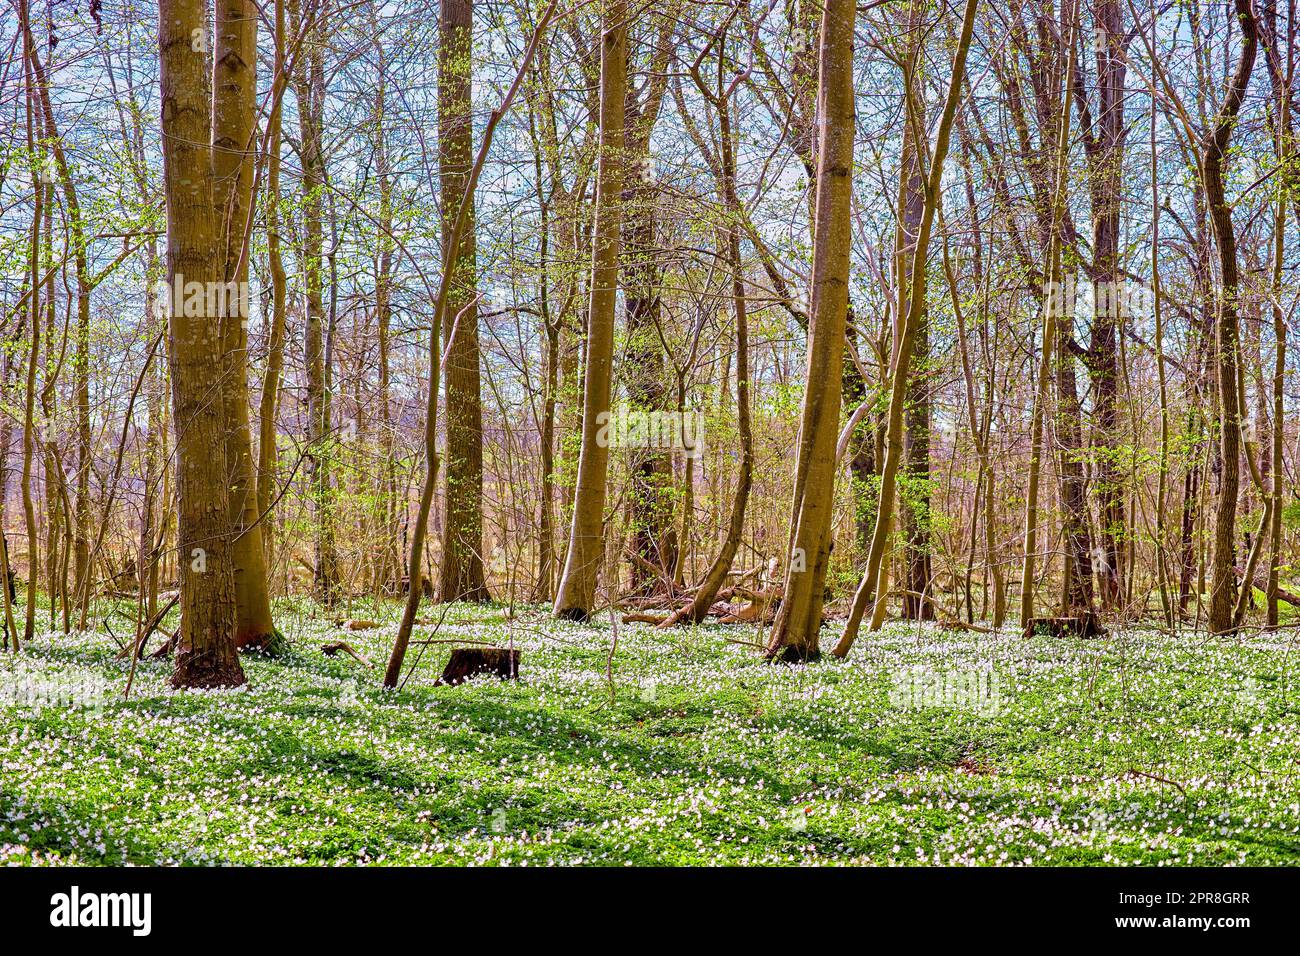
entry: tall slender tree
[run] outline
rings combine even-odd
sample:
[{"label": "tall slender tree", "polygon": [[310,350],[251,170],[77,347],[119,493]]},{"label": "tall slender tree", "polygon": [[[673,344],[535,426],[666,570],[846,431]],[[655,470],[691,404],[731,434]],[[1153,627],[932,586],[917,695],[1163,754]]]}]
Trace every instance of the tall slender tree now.
[{"label": "tall slender tree", "polygon": [[1223,102],[1201,142],[1201,171],[1210,221],[1219,255],[1220,277],[1215,343],[1217,354],[1220,413],[1219,438],[1222,467],[1215,517],[1210,609],[1208,623],[1212,633],[1225,633],[1234,629],[1237,589],[1235,564],[1236,546],[1236,523],[1242,451],[1241,437],[1239,315],[1240,281],[1235,228],[1225,186],[1225,170],[1229,147],[1254,66],[1258,45],[1258,32],[1252,0],[1235,0],[1236,19],[1241,33],[1241,47]]},{"label": "tall slender tree", "polygon": [[[248,285],[252,226],[257,78],[257,9],[252,0],[216,0],[215,19],[213,126],[214,197],[224,245],[223,280],[230,289],[245,290]],[[269,649],[275,640],[258,503],[257,468],[253,456],[248,379],[248,314],[237,314],[224,324],[224,350],[231,372],[222,393],[228,430],[227,466],[230,470],[230,499],[234,536],[232,544],[238,620],[235,643],[242,648]],[[242,290],[233,301],[245,305],[250,299]]]},{"label": "tall slender tree", "polygon": [[807,661],[818,656],[825,583],[829,556],[838,424],[841,403],[842,367],[847,323],[853,147],[856,122],[853,76],[853,53],[856,6],[852,0],[826,0],[820,34],[816,219],[805,386],[793,491],[791,547],[786,566],[784,595],[766,651],[768,657]]},{"label": "tall slender tree", "polygon": [[838,657],[845,657],[851,649],[867,605],[875,602],[870,626],[876,630],[883,622],[889,590],[886,552],[892,532],[897,480],[903,454],[904,407],[909,390],[909,379],[914,339],[925,306],[929,245],[933,223],[940,203],[942,178],[952,130],[962,93],[967,58],[979,0],[967,0],[952,62],[948,88],[925,179],[924,203],[911,261],[909,295],[901,325],[890,371],[890,400],[887,420],[886,443],[876,517],[866,569],[854,596],[849,618],[833,653]]},{"label": "tall slender tree", "polygon": [[324,113],[326,101],[325,64],[326,10],[322,7],[314,17],[304,18],[297,2],[293,0],[288,11],[293,34],[303,30],[302,49],[294,79],[300,135],[302,211],[302,238],[301,257],[305,298],[304,349],[308,448],[306,465],[310,480],[314,538],[313,580],[317,596],[328,607],[336,600],[339,578],[332,471],[333,443],[331,406],[328,391],[327,351],[324,244],[326,179],[324,145]]},{"label": "tall slender tree", "polygon": [[555,616],[579,621],[587,619],[595,607],[597,587],[605,549],[604,519],[609,453],[607,430],[611,396],[615,313],[618,287],[622,189],[624,180],[625,106],[627,79],[627,8],[625,0],[605,0],[601,41],[599,127],[600,131],[595,220],[592,239],[592,260],[583,397],[582,436],[568,549],[553,609]]},{"label": "tall slender tree", "polygon": [[[923,301],[912,332],[913,374],[909,375],[907,400],[904,415],[904,505],[902,513],[905,542],[905,592],[901,601],[904,618],[931,620],[935,616],[929,593],[932,573],[930,530],[930,380],[928,376],[929,344],[928,309]],[[922,50],[926,33],[922,29],[925,5],[921,0],[911,0],[900,19],[909,53],[904,58],[903,90],[906,101],[895,249],[895,288],[894,314],[900,324],[908,314],[912,265],[925,204],[925,190],[921,155],[925,126],[925,101]],[[900,328],[893,339],[898,345],[903,339]]]},{"label": "tall slender tree", "polygon": [[[441,601],[488,601],[482,557],[483,415],[480,388],[480,359],[474,198],[464,194],[472,162],[473,116],[472,112],[473,0],[443,0],[440,10],[439,82],[438,101],[440,183],[444,261],[455,261],[458,267],[449,290],[448,314],[456,332],[447,350],[446,411],[445,513],[438,594]],[[467,204],[459,248],[453,257],[447,247],[462,201]]]}]

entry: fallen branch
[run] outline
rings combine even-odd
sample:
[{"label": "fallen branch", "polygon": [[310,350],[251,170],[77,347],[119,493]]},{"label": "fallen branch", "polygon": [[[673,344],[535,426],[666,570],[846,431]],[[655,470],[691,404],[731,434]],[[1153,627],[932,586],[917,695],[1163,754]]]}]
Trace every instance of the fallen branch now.
[{"label": "fallen branch", "polygon": [[[167,601],[149,620],[141,631],[140,635],[134,643],[134,651],[137,657],[143,656],[143,649],[148,639],[179,600],[179,591],[172,593]],[[129,653],[125,647],[116,655],[120,659]]]},{"label": "fallen branch", "polygon": [[942,620],[937,622],[940,628],[947,630],[966,631],[988,634],[995,633],[994,629],[986,626],[954,619],[955,620]]},{"label": "fallen branch", "polygon": [[1176,781],[1157,775],[1148,773],[1131,767],[1128,772],[1132,776],[1142,777],[1173,786],[1177,789],[1185,796],[1187,792],[1185,786]]},{"label": "fallen branch", "polygon": [[663,616],[643,613],[632,613],[623,615],[621,619],[623,624],[640,623],[645,623],[659,626],[668,618]]},{"label": "fallen branch", "polygon": [[358,652],[346,642],[341,641],[321,645],[321,651],[327,656],[335,656],[341,651],[349,655],[359,662],[368,667],[374,667],[373,663],[363,655]]}]

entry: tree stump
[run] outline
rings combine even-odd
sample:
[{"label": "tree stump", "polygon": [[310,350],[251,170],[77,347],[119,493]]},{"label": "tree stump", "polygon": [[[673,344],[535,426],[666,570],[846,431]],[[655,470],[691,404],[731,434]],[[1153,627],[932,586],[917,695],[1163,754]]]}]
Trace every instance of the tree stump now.
[{"label": "tree stump", "polygon": [[454,648],[447,664],[439,680],[435,682],[435,686],[448,685],[457,685],[475,675],[483,673],[494,673],[502,679],[517,679],[520,650],[514,649],[477,647],[479,648]]},{"label": "tree stump", "polygon": [[1056,637],[1076,637],[1088,639],[1106,636],[1106,631],[1095,612],[1087,611],[1072,616],[1032,618],[1027,632],[1028,636],[1041,635]]},{"label": "tree stump", "polygon": [[[421,592],[423,597],[432,600],[434,597],[434,591],[431,579],[424,575],[420,575]],[[401,579],[400,588],[400,594],[407,595],[410,591],[410,576],[405,576]]]}]

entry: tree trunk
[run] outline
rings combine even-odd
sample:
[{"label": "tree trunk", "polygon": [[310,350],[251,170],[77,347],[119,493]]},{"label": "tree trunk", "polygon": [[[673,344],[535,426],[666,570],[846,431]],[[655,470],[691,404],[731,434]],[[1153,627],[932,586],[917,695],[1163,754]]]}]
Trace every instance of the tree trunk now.
[{"label": "tree trunk", "polygon": [[582,436],[569,541],[564,568],[553,610],[556,617],[586,621],[594,607],[598,580],[604,553],[604,517],[609,451],[604,429],[608,424],[612,378],[613,338],[618,278],[625,130],[625,101],[627,81],[627,9],[625,0],[607,0],[601,47],[600,108],[600,144],[595,221],[592,244],[592,274],[587,329],[587,351],[584,384]]},{"label": "tree trunk", "polygon": [[[640,156],[623,191],[624,280],[628,340],[624,368],[629,410],[636,415],[668,411],[671,404],[665,373],[662,339],[662,317],[658,241],[655,235],[657,192],[652,183],[647,156]],[[665,590],[677,562],[678,545],[674,523],[674,477],[671,452],[663,448],[645,447],[629,450],[632,457],[628,494],[628,528],[631,549],[639,560],[630,559],[632,590],[638,594]],[[639,126],[654,120],[634,114],[628,117],[629,132],[640,141]]]},{"label": "tree trunk", "polygon": [[[282,258],[280,226],[280,183],[283,110],[281,97],[274,97],[269,118],[267,173],[265,192],[267,257],[271,283],[271,311],[266,364],[259,404],[259,430],[257,484],[257,506],[261,524],[265,568],[273,568],[275,555],[275,527],[270,513],[277,460],[276,421],[284,359],[287,319],[287,277]],[[285,0],[275,0],[274,17],[274,73],[278,83],[285,83]]]},{"label": "tree trunk", "polygon": [[1237,582],[1235,576],[1235,527],[1240,474],[1241,430],[1239,395],[1238,295],[1239,281],[1236,242],[1231,209],[1225,197],[1224,166],[1230,140],[1253,68],[1257,49],[1257,30],[1251,0],[1235,0],[1237,18],[1242,30],[1242,48],[1222,106],[1202,144],[1202,172],[1208,210],[1219,254],[1221,286],[1216,337],[1219,376],[1221,477],[1215,519],[1209,626],[1212,633],[1225,633],[1233,629]]},{"label": "tree trunk", "polygon": [[1044,291],[1041,348],[1031,416],[1030,458],[1026,492],[1024,550],[1021,580],[1020,625],[1026,636],[1032,632],[1038,521],[1038,495],[1043,447],[1043,422],[1048,395],[1053,352],[1058,343],[1057,321],[1066,301],[1061,265],[1061,222],[1066,201],[1065,193],[1068,171],[1069,122],[1075,67],[1075,42],[1078,26],[1077,16],[1070,15],[1067,43],[1063,52],[1067,59],[1060,106],[1056,126],[1057,140],[1053,155],[1053,183],[1050,194],[1051,203],[1047,226],[1048,267],[1046,287]]},{"label": "tree trunk", "polygon": [[[754,458],[749,393],[748,325],[744,269],[741,253],[742,210],[736,188],[735,136],[732,124],[730,102],[726,94],[712,96],[701,86],[701,93],[710,98],[719,115],[718,151],[720,172],[718,186],[722,205],[727,214],[726,253],[731,275],[733,312],[736,324],[736,390],[738,430],[741,448],[740,468],[725,535],[718,553],[698,588],[692,601],[664,622],[665,626],[686,622],[698,623],[706,617],[731,568],[742,539],[746,511],[751,490]],[[719,39],[719,77],[725,75],[725,36]]]},{"label": "tree trunk", "polygon": [[[472,0],[442,0],[440,22],[438,117],[439,121],[439,155],[442,207],[443,260],[457,262],[447,304],[448,325],[457,328],[446,355],[446,413],[445,506],[438,600],[489,601],[490,597],[484,578],[482,555],[482,451],[483,435],[477,307],[475,214],[473,195],[464,196],[472,161]],[[468,203],[459,249],[453,257],[446,245],[462,201]]]},{"label": "tree trunk", "polygon": [[[1104,606],[1114,609],[1120,604],[1120,586],[1125,577],[1123,554],[1128,532],[1119,462],[1121,441],[1118,431],[1118,331],[1127,317],[1123,302],[1119,249],[1124,168],[1126,45],[1120,0],[1094,0],[1098,101],[1095,125],[1085,137],[1089,161],[1089,182],[1093,223],[1094,293],[1088,367],[1094,386],[1096,429],[1102,447],[1097,451],[1095,487],[1100,518],[1099,543],[1104,565],[1099,580]],[[1080,108],[1086,111],[1086,99],[1079,97]],[[1086,597],[1081,592],[1075,596],[1080,602]]]},{"label": "tree trunk", "polygon": [[[317,596],[327,607],[334,605],[338,584],[338,573],[331,474],[332,442],[329,404],[327,391],[323,256],[323,197],[325,189],[323,147],[324,71],[321,46],[326,28],[319,18],[308,28],[300,55],[303,65],[295,81],[301,139],[302,167],[302,255],[306,312],[304,341],[307,409],[307,470],[310,481],[314,526],[314,586]],[[293,23],[294,32],[304,24]]]},{"label": "tree trunk", "polygon": [[[399,549],[401,518],[405,510],[398,492],[396,426],[393,416],[391,380],[392,306],[395,242],[391,234],[394,227],[392,194],[393,180],[388,146],[386,81],[382,73],[376,93],[376,165],[380,192],[379,251],[377,256],[375,304],[378,358],[379,446],[382,459],[376,478],[379,545],[380,559],[375,569],[374,585],[378,591],[396,595],[401,592],[402,560]],[[382,43],[376,42],[376,54],[382,67],[387,62]]]},{"label": "tree trunk", "polygon": [[223,310],[189,309],[174,291],[196,281],[208,289],[221,280],[224,255],[214,204],[211,111],[204,57],[196,55],[191,43],[207,34],[204,0],[160,0],[159,21],[164,183],[167,211],[167,276],[172,295],[169,359],[176,430],[177,497],[181,619],[172,684],[177,687],[231,687],[245,682],[235,643],[237,616],[232,552],[224,403],[212,399],[223,394],[229,366],[224,356],[224,324],[232,319]]},{"label": "tree trunk", "polygon": [[433,308],[433,320],[430,326],[424,439],[427,447],[426,472],[410,540],[409,565],[410,584],[401,619],[383,681],[385,689],[397,688],[423,590],[421,586],[423,554],[434,493],[438,477],[439,460],[436,448],[438,400],[443,351],[442,332],[448,316],[448,304],[452,283],[458,269],[456,254],[461,247],[460,236],[466,225],[469,201],[473,196],[497,126],[517,94],[541,39],[555,12],[558,0],[551,0],[541,16],[526,50],[519,70],[500,104],[488,117],[482,143],[465,182],[459,214],[452,225],[447,244],[451,259],[446,261]]},{"label": "tree trunk", "polygon": [[[928,598],[931,582],[930,523],[930,426],[929,383],[925,374],[929,356],[928,310],[923,300],[912,331],[912,363],[915,371],[909,376],[907,401],[904,414],[904,444],[902,525],[905,542],[905,593],[902,599],[902,617],[915,620],[933,620],[933,604]],[[908,106],[906,111],[895,260],[896,317],[906,317],[910,296],[909,279],[925,203],[924,183],[920,151],[925,122],[924,92],[914,71],[922,42],[921,4],[911,1],[904,21],[913,50],[904,84]]]},{"label": "tree trunk", "polygon": [[[214,204],[224,240],[224,281],[238,290],[234,301],[246,306],[253,197],[256,101],[257,9],[252,0],[216,0],[216,41],[213,59],[215,89],[213,127]],[[238,621],[235,640],[238,648],[268,649],[275,641],[258,504],[256,466],[253,460],[248,382],[248,314],[235,314],[225,326],[224,349],[230,365],[226,388],[222,392],[228,431],[227,445],[232,523],[235,537],[232,543]]]},{"label": "tree trunk", "polygon": [[766,651],[768,658],[807,660],[818,656],[833,504],[836,445],[842,393],[842,366],[846,335],[851,234],[850,212],[855,114],[852,68],[856,7],[852,0],[830,0],[825,4],[820,36],[818,109],[819,133],[814,255],[810,295],[810,317],[805,381],[791,514],[792,532],[782,601]]},{"label": "tree trunk", "polygon": [[1078,390],[1074,356],[1070,352],[1072,303],[1066,302],[1066,313],[1057,320],[1057,340],[1053,349],[1056,361],[1057,403],[1055,428],[1058,450],[1058,462],[1064,555],[1060,615],[1069,617],[1093,614],[1092,545],[1089,523],[1083,459],[1082,414]]},{"label": "tree trunk", "polygon": [[866,569],[856,591],[844,631],[834,650],[836,657],[844,658],[854,643],[863,614],[869,602],[875,602],[870,626],[876,630],[882,625],[889,591],[888,584],[887,545],[891,536],[897,479],[903,448],[902,438],[904,409],[907,394],[914,336],[925,307],[928,249],[933,222],[940,201],[942,174],[948,151],[951,132],[959,102],[978,0],[967,0],[949,79],[949,84],[926,179],[924,204],[912,258],[908,300],[892,362],[890,401],[886,427],[885,450],[876,520]]},{"label": "tree trunk", "polygon": [[[25,83],[26,141],[33,181],[34,195],[28,266],[30,284],[27,321],[30,336],[23,404],[23,446],[20,485],[27,536],[27,578],[23,643],[29,643],[33,639],[35,627],[36,587],[39,567],[38,536],[31,482],[34,453],[34,410],[36,398],[36,374],[40,358],[41,304],[42,229],[45,218],[45,202],[49,192],[41,181],[43,149],[37,145],[40,134],[36,68],[36,50],[28,18],[28,0],[19,0],[19,16],[22,32]],[[5,567],[5,579],[0,584],[7,592],[12,586]],[[18,640],[15,633],[14,646],[18,649]]]}]

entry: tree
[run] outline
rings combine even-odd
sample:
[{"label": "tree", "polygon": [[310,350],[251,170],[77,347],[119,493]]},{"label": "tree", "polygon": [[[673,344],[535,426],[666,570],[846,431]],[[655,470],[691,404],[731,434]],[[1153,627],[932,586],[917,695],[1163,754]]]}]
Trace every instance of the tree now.
[{"label": "tree", "polygon": [[[663,626],[700,622],[706,617],[731,568],[741,543],[747,506],[752,488],[754,456],[750,398],[750,376],[747,305],[744,268],[741,256],[742,210],[736,187],[736,132],[733,125],[731,101],[735,84],[723,86],[727,63],[726,48],[727,31],[725,26],[712,38],[691,71],[699,91],[718,116],[717,156],[711,154],[702,136],[696,138],[696,146],[703,151],[715,176],[720,201],[726,216],[725,227],[726,259],[731,273],[732,309],[736,327],[736,404],[741,457],[739,473],[722,545],[690,602],[664,620]],[[716,88],[711,88],[699,69],[699,63],[713,45],[718,46]]]},{"label": "tree", "polygon": [[582,434],[568,551],[553,610],[556,617],[586,621],[595,605],[597,586],[605,549],[604,520],[609,454],[607,435],[601,435],[610,413],[615,313],[618,282],[622,192],[624,175],[625,105],[627,78],[627,9],[624,0],[606,0],[602,23],[599,122],[600,135],[595,218],[592,241],[590,298],[588,308],[586,362],[584,377]]},{"label": "tree", "polygon": [[[1076,62],[1075,43],[1077,20],[1071,8],[1065,54],[1066,63],[1056,130],[1057,136],[1050,210],[1047,229],[1048,267],[1042,306],[1042,332],[1030,430],[1030,457],[1025,508],[1024,554],[1022,563],[1020,621],[1022,630],[1028,635],[1033,619],[1038,519],[1038,494],[1043,446],[1043,424],[1054,354],[1059,344],[1058,322],[1062,316],[1067,298],[1062,281],[1062,226],[1068,170],[1069,120]],[[1069,582],[1071,572],[1066,570],[1064,581]],[[1077,533],[1076,546],[1071,553],[1077,557]]]},{"label": "tree", "polygon": [[[656,233],[659,190],[656,184],[650,141],[663,104],[668,76],[667,66],[677,21],[671,7],[657,20],[641,90],[630,89],[625,107],[624,166],[636,172],[624,177],[621,208],[624,294],[627,332],[626,356],[622,368],[629,409],[634,412],[661,412],[668,409],[671,398],[664,367],[663,298],[660,241]],[[671,452],[658,448],[636,449],[628,497],[631,575],[635,592],[663,591],[678,562],[679,545],[674,525],[674,480]]]},{"label": "tree", "polygon": [[[926,621],[934,618],[933,603],[929,596],[932,572],[930,532],[930,433],[929,327],[927,306],[922,300],[920,314],[914,318],[915,328],[911,331],[912,359],[916,372],[910,375],[904,415],[904,518],[906,590],[902,601],[903,617]],[[925,201],[921,148],[924,141],[925,109],[921,54],[923,50],[923,3],[911,0],[901,20],[908,49],[904,64],[904,133],[895,246],[895,315],[900,321],[908,316],[911,272]],[[902,342],[902,335],[894,335],[895,344]]]},{"label": "tree", "polygon": [[[249,248],[252,229],[256,98],[257,10],[252,0],[216,0],[215,22],[214,85],[219,95],[214,98],[213,129],[214,200],[224,241],[223,282],[230,288],[246,289],[249,276]],[[227,464],[230,471],[230,502],[234,536],[232,546],[237,607],[236,645],[241,648],[269,649],[277,637],[271,614],[259,505],[257,467],[253,458],[247,364],[249,315],[241,314],[224,323],[224,351],[231,370],[222,394],[227,425]],[[235,302],[247,302],[247,296],[240,294]]]},{"label": "tree", "polygon": [[863,614],[869,602],[875,601],[870,627],[878,629],[883,621],[888,593],[888,574],[885,556],[891,534],[898,472],[903,452],[903,421],[914,341],[925,306],[928,251],[932,227],[940,201],[943,169],[947,156],[950,136],[962,91],[966,61],[979,0],[967,0],[961,29],[953,59],[948,89],[925,181],[924,203],[911,262],[908,300],[892,362],[885,452],[876,517],[866,569],[854,596],[849,618],[833,653],[838,657],[846,656],[854,643]]},{"label": "tree", "polygon": [[174,294],[178,288],[216,289],[222,284],[225,260],[219,216],[215,204],[212,115],[225,106],[223,89],[210,96],[206,69],[208,44],[205,0],[159,0],[159,33],[164,185],[167,213],[167,280],[173,293],[169,321],[169,362],[175,423],[181,620],[172,682],[175,687],[229,687],[245,682],[235,643],[237,616],[226,445],[228,435],[224,401],[213,401],[227,385],[229,363],[225,355],[226,323],[240,321],[226,308],[184,308],[194,300]]},{"label": "tree", "polygon": [[314,553],[313,581],[318,598],[328,607],[335,602],[339,578],[331,468],[333,434],[328,379],[326,315],[324,292],[324,197],[327,189],[323,145],[325,100],[326,96],[323,39],[326,34],[325,10],[303,23],[296,0],[291,0],[289,11],[291,31],[303,30],[301,64],[294,77],[300,132],[302,211],[302,240],[301,257],[305,289],[304,361],[306,372],[307,440],[307,470],[311,481],[314,524]]},{"label": "tree", "polygon": [[285,21],[287,0],[274,0],[274,71],[275,87],[268,121],[266,171],[266,184],[264,193],[267,264],[271,285],[271,312],[267,340],[267,357],[259,403],[259,431],[256,497],[264,554],[264,567],[272,567],[275,552],[272,519],[272,491],[276,470],[276,421],[283,370],[287,322],[287,276],[282,257],[281,214],[281,150],[283,131],[283,93],[288,80]]},{"label": "tree", "polygon": [[421,489],[419,504],[411,536],[409,565],[412,584],[408,591],[401,620],[383,680],[383,686],[389,690],[397,687],[423,589],[416,585],[422,575],[423,555],[432,503],[438,477],[439,460],[436,449],[438,398],[444,348],[442,331],[447,318],[451,286],[458,269],[456,258],[468,214],[468,204],[474,194],[498,124],[509,109],[528,71],[541,39],[554,16],[558,0],[550,0],[535,28],[514,79],[498,106],[489,114],[480,148],[466,180],[458,213],[447,242],[451,257],[444,261],[442,274],[433,303],[433,317],[428,340],[429,359],[424,436],[427,452],[425,478]]},{"label": "tree", "polygon": [[782,602],[765,652],[769,658],[808,660],[818,656],[825,582],[829,554],[835,468],[835,448],[842,389],[841,372],[847,325],[853,147],[856,116],[853,79],[853,41],[856,7],[852,0],[826,0],[820,35],[818,114],[820,121],[814,249],[806,372],[791,514],[792,526]]},{"label": "tree", "polygon": [[1223,465],[1215,514],[1211,599],[1208,624],[1212,633],[1225,633],[1234,629],[1236,602],[1235,538],[1238,490],[1240,481],[1241,437],[1239,318],[1240,283],[1232,211],[1225,194],[1224,173],[1229,145],[1253,70],[1258,44],[1258,31],[1251,0],[1235,0],[1235,10],[1242,37],[1240,52],[1224,100],[1201,144],[1201,166],[1207,205],[1219,256],[1220,280],[1216,334],[1220,410],[1220,454]]},{"label": "tree", "polygon": [[[1118,393],[1120,378],[1118,335],[1124,321],[1120,243],[1125,144],[1125,84],[1128,36],[1124,28],[1120,0],[1093,0],[1093,12],[1096,58],[1096,114],[1091,111],[1088,97],[1082,90],[1075,96],[1089,167],[1088,183],[1093,225],[1093,310],[1090,344],[1084,357],[1094,388],[1096,426],[1102,445],[1097,454],[1095,490],[1100,517],[1099,538],[1104,565],[1099,581],[1105,606],[1118,607],[1125,578],[1124,545],[1128,537],[1123,488],[1118,466],[1120,453]],[[1081,605],[1090,610],[1090,595],[1067,594],[1067,607]]]},{"label": "tree", "polygon": [[[489,601],[482,562],[483,418],[480,390],[480,359],[477,305],[475,216],[473,194],[462,200],[472,161],[472,0],[443,0],[440,10],[439,87],[438,97],[440,182],[444,261],[455,261],[458,267],[451,286],[447,312],[457,329],[447,353],[445,506],[439,591],[440,601]],[[466,202],[465,222],[455,256],[446,247],[462,201]]]}]

